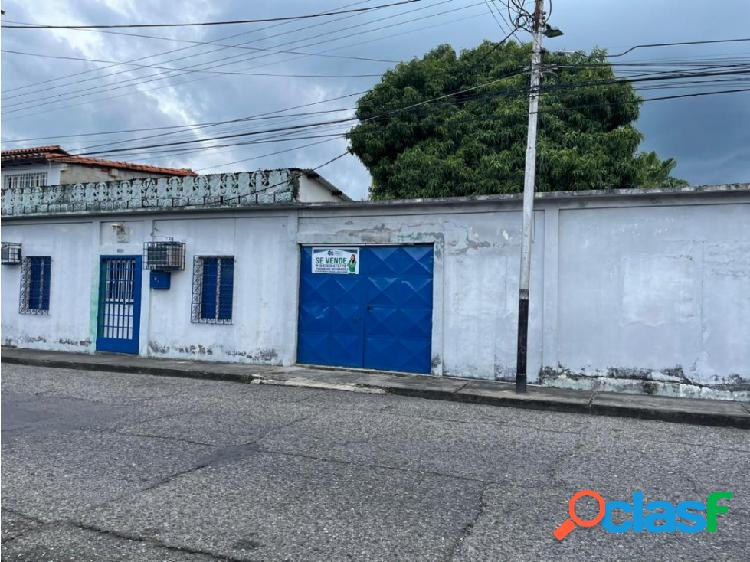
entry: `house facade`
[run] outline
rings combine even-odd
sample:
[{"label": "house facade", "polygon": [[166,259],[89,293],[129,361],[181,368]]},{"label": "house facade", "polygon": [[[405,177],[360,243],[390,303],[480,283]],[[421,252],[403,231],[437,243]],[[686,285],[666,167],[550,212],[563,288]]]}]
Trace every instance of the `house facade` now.
[{"label": "house facade", "polygon": [[[284,365],[310,364],[490,380],[512,380],[515,375],[521,201],[518,196],[491,196],[437,200],[304,202],[295,193],[300,184],[279,171],[272,176],[245,174],[173,178],[106,189],[62,189],[39,200],[5,192],[3,202],[3,243],[18,245],[19,261],[2,266],[2,336],[4,345],[61,351],[137,353],[144,356]],[[730,399],[750,399],[750,188],[749,184],[676,189],[546,193],[538,195],[534,223],[528,366],[529,382],[560,387]]]},{"label": "house facade", "polygon": [[13,188],[32,188],[53,185],[108,181],[121,179],[195,176],[195,172],[189,169],[179,169],[71,155],[59,145],[49,145],[27,148],[6,150],[2,151],[2,189]]}]

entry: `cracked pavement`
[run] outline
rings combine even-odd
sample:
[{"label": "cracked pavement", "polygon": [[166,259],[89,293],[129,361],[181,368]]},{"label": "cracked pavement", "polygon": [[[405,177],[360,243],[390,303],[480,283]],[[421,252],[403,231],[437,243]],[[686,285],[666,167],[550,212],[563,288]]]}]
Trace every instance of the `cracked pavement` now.
[{"label": "cracked pavement", "polygon": [[[602,560],[746,560],[750,547],[750,432],[741,430],[466,404],[387,395],[87,371],[4,365],[2,375],[2,554],[4,560],[50,561],[121,560]],[[567,498],[582,488],[596,489],[607,499],[629,499],[633,491],[644,491],[647,500],[702,500],[714,490],[734,491],[728,514],[720,516],[717,533],[610,535],[600,528],[577,530],[559,544],[551,533],[567,516]],[[591,505],[580,502],[579,516],[592,517]]]}]

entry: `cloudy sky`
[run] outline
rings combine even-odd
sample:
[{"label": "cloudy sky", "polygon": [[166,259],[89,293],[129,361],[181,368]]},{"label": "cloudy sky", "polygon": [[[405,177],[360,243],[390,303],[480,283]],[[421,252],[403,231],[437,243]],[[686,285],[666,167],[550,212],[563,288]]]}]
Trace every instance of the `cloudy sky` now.
[{"label": "cloudy sky", "polygon": [[[458,50],[473,47],[485,39],[496,40],[505,35],[483,0],[426,0],[406,6],[300,21],[226,26],[111,30],[117,33],[76,30],[2,30],[2,148],[57,143],[74,152],[118,149],[239,133],[251,129],[349,117],[357,96],[342,97],[369,89],[393,62],[419,56],[440,43],[448,43]],[[554,0],[551,23],[565,31],[562,37],[545,42],[549,49],[576,50],[603,47],[614,53],[638,44],[749,37],[750,2],[743,0]],[[750,181],[750,92],[645,103],[638,126],[645,136],[642,148],[679,161],[675,174],[694,184]],[[91,24],[191,22],[276,17],[383,4],[383,0],[348,2],[344,0],[186,0],[178,2],[159,0],[5,0],[5,22],[80,25]],[[315,167],[346,151],[346,141],[336,135],[348,126],[344,123],[310,133],[298,133],[295,140],[218,147],[187,152],[196,145],[172,145],[167,148],[109,154],[110,158],[197,169],[204,173],[277,167]],[[711,59],[748,61],[750,42],[709,45],[639,49],[618,61]],[[355,156],[346,155],[320,171],[354,198],[366,198],[370,176]],[[265,119],[212,126],[183,126],[232,120],[317,103],[288,113],[337,109],[341,112]],[[6,51],[109,61],[105,63],[35,57]],[[179,126],[184,127],[108,135],[72,136],[92,133]],[[644,97],[677,93],[677,90],[645,92]],[[238,138],[213,144],[238,143]],[[137,37],[123,33],[155,36]]]}]

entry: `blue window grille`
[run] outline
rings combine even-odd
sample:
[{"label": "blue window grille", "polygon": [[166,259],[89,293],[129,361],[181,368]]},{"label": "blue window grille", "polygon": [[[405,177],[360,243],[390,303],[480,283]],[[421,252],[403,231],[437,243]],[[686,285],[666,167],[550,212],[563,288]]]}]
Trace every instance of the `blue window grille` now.
[{"label": "blue window grille", "polygon": [[234,256],[198,256],[194,257],[193,280],[192,322],[199,323],[230,324],[232,320],[234,261]]},{"label": "blue window grille", "polygon": [[19,312],[26,314],[36,314],[43,315],[48,314],[50,299],[51,271],[51,256],[28,256],[23,259],[23,264],[21,272],[21,290]]}]

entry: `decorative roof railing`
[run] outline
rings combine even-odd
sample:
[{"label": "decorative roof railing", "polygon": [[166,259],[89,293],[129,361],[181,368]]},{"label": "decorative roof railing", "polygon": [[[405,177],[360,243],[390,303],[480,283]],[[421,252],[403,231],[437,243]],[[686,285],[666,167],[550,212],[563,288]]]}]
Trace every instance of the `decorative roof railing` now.
[{"label": "decorative roof railing", "polygon": [[242,207],[273,203],[294,201],[298,183],[298,174],[288,169],[177,177],[149,178],[35,187],[2,189],[2,216],[74,212],[80,213],[134,209],[167,209],[187,207]]}]

